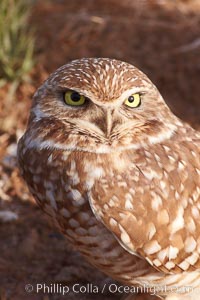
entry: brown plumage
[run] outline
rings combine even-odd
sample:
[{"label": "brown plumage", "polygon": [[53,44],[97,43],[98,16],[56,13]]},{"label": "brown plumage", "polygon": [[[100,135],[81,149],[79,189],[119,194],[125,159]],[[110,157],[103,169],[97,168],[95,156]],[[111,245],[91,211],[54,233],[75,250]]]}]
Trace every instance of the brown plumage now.
[{"label": "brown plumage", "polygon": [[[43,210],[51,216],[60,229],[77,249],[94,265],[112,277],[129,285],[140,285],[157,289],[157,294],[168,299],[176,294],[177,299],[200,299],[197,289],[200,285],[200,133],[196,131],[173,115],[154,85],[141,71],[126,63],[115,60],[90,58],[73,61],[57,70],[37,91],[34,98],[27,130],[19,142],[18,155],[21,172],[28,185],[31,192]],[[188,286],[196,289],[188,293]],[[133,104],[138,100],[138,105]],[[79,105],[82,99],[84,103]]]}]

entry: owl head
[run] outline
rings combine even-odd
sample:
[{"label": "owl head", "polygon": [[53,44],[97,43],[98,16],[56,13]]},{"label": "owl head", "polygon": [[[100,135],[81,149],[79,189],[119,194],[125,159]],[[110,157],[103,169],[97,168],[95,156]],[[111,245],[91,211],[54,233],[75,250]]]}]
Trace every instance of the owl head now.
[{"label": "owl head", "polygon": [[119,151],[129,148],[138,148],[146,144],[159,142],[170,137],[176,129],[174,120],[175,116],[170,111],[157,89],[145,74],[130,64],[113,59],[101,58],[88,58],[73,61],[61,67],[52,74],[37,91],[34,96],[29,123],[28,130],[31,129],[31,135],[29,142],[33,144],[40,144],[40,148],[51,147],[55,147],[68,150],[76,150],[103,153],[114,151]]}]

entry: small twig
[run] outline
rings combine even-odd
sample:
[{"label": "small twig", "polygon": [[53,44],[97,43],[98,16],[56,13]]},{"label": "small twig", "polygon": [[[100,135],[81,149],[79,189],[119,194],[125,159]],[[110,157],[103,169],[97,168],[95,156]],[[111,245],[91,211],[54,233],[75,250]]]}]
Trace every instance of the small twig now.
[{"label": "small twig", "polygon": [[200,47],[200,38],[198,38],[196,39],[190,43],[182,46],[174,50],[175,53],[183,53],[192,51]]}]

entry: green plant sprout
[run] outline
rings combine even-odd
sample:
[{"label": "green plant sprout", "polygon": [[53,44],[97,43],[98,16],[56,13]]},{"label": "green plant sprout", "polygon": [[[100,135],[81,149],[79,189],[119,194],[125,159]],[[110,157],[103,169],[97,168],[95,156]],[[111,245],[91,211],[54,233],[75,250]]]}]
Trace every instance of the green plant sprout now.
[{"label": "green plant sprout", "polygon": [[34,64],[33,58],[34,46],[34,40],[32,31],[28,27],[28,18],[30,14],[30,8],[31,10],[30,2],[25,0],[1,0],[0,3],[0,87],[4,85],[5,83],[10,82],[12,83],[11,88],[13,94],[20,83],[29,79],[28,74],[32,68]]}]

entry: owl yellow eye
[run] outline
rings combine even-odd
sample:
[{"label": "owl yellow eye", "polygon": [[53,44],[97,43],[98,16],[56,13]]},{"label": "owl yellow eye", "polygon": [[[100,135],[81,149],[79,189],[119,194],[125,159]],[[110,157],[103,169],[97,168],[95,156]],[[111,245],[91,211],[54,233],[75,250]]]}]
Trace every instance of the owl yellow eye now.
[{"label": "owl yellow eye", "polygon": [[80,106],[84,104],[86,100],[85,96],[79,94],[78,92],[74,91],[68,91],[64,93],[64,101],[67,105],[76,106]]},{"label": "owl yellow eye", "polygon": [[134,108],[139,107],[141,103],[141,97],[139,93],[135,93],[137,94],[134,94],[130,96],[125,100],[124,104],[129,107]]}]

